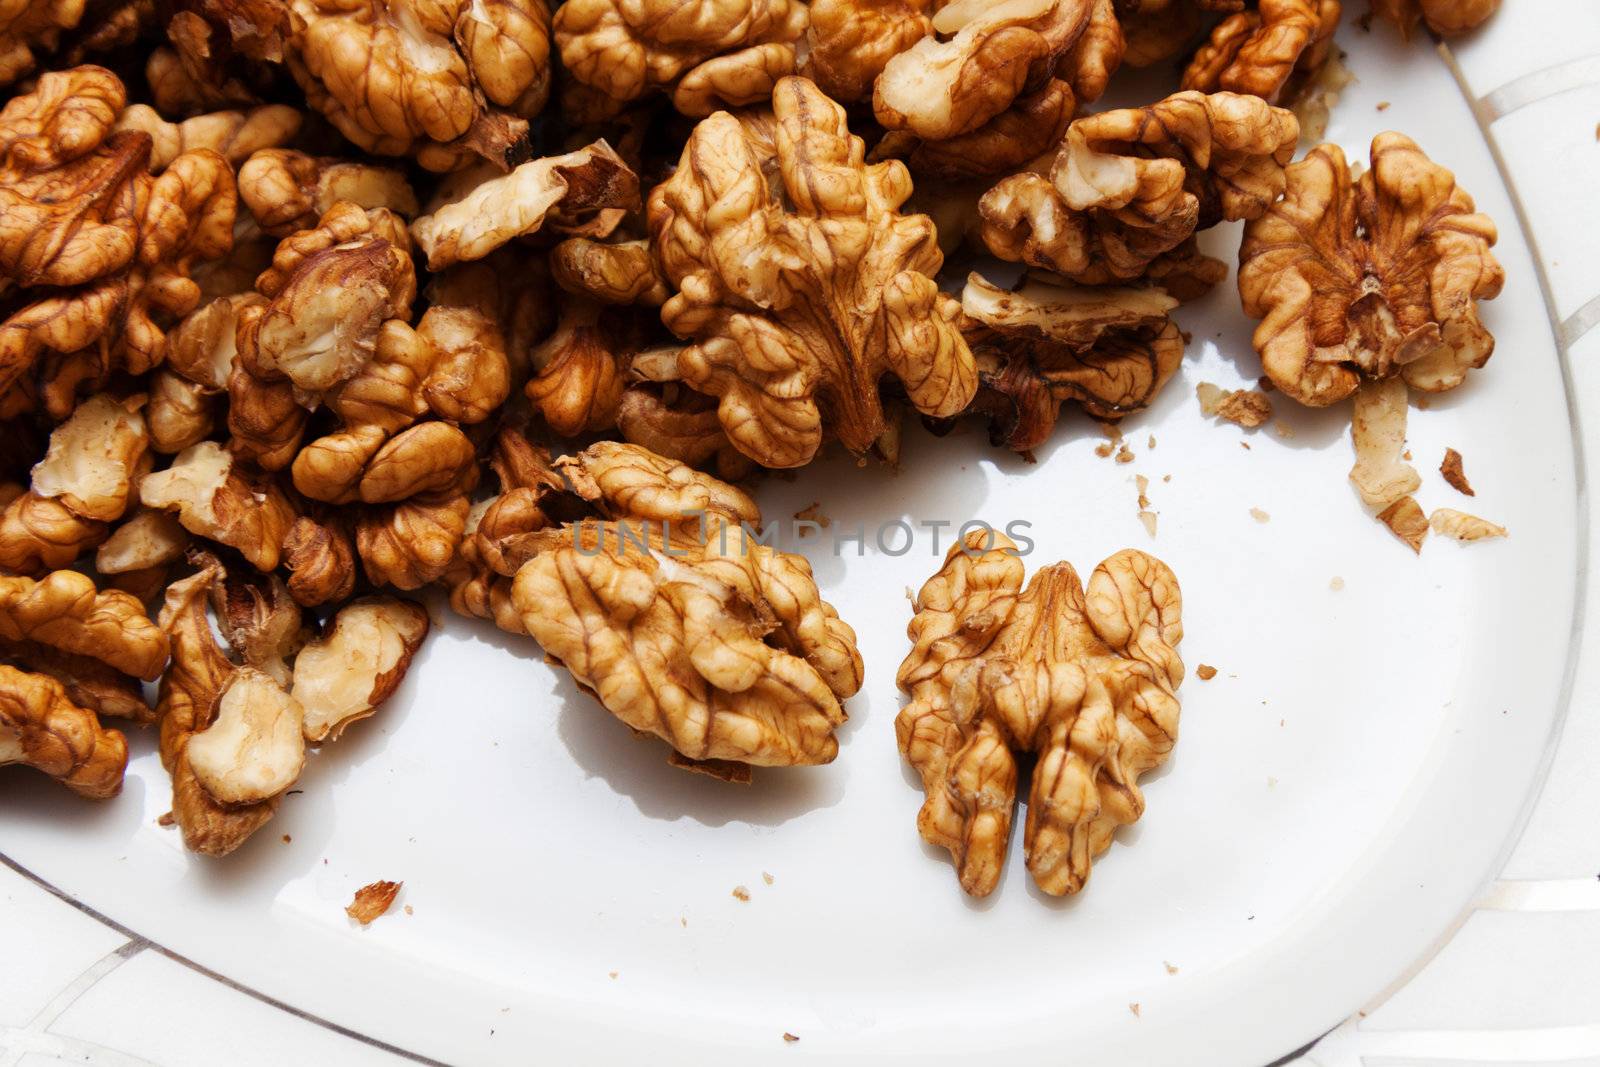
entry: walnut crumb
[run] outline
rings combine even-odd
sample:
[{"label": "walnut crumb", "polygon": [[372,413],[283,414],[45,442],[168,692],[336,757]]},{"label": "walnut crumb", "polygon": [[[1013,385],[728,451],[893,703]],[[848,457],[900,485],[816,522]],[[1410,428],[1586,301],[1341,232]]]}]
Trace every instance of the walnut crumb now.
[{"label": "walnut crumb", "polygon": [[799,1041],[801,1039],[796,1035],[789,1032],[784,1032],[782,1036],[783,1040],[787,1043],[794,1043]]},{"label": "walnut crumb", "polygon": [[1388,110],[1391,105],[1390,101],[1385,100],[1383,101],[1379,101],[1376,105],[1376,110],[1380,112]]},{"label": "walnut crumb", "polygon": [[1119,449],[1115,457],[1117,463],[1122,464],[1132,462],[1135,456],[1124,443]]},{"label": "walnut crumb", "polygon": [[1108,442],[1097,445],[1094,450],[1096,455],[1102,458],[1106,458],[1111,456],[1113,452],[1113,446]]},{"label": "walnut crumb", "polygon": [[156,821],[158,826],[167,827],[174,825],[176,821],[174,813],[171,810],[158,817]]},{"label": "walnut crumb", "polygon": [[388,881],[377,881],[357,889],[351,904],[345,909],[348,916],[365,927],[389,910],[404,882]]},{"label": "walnut crumb", "polygon": [[1446,482],[1458,491],[1467,496],[1475,496],[1475,492],[1468,481],[1464,473],[1462,456],[1456,449],[1447,447],[1439,469]]},{"label": "walnut crumb", "polygon": [[1136,1017],[1141,1017],[1141,1008],[1139,1002],[1133,1002],[1129,1004],[1129,1011]]},{"label": "walnut crumb", "polygon": [[764,871],[762,874],[762,879],[766,885],[773,885],[775,880],[773,875]]},{"label": "walnut crumb", "polygon": [[1138,504],[1141,509],[1149,508],[1150,501],[1147,496],[1147,492],[1149,485],[1149,480],[1146,476],[1140,475],[1136,475],[1136,481],[1138,492]]},{"label": "walnut crumb", "polygon": [[742,885],[734,887],[731,895],[742,902],[747,902],[751,899],[748,889]]},{"label": "walnut crumb", "polygon": [[414,914],[412,905],[407,905],[403,906],[403,910],[406,915],[410,916]]},{"label": "walnut crumb", "polygon": [[608,977],[613,980],[617,979],[619,975],[619,971],[613,970],[608,972]]},{"label": "walnut crumb", "polygon": [[1293,428],[1281,422],[1274,423],[1274,432],[1279,438],[1286,439],[1290,439],[1295,438],[1296,434]]},{"label": "walnut crumb", "polygon": [[1216,668],[1208,664],[1201,664],[1197,667],[1196,674],[1200,679],[1208,681],[1215,677],[1218,672]]},{"label": "walnut crumb", "polygon": [[1156,537],[1157,533],[1157,514],[1148,510],[1142,509],[1137,513],[1137,517],[1146,530],[1148,535],[1152,538]]},{"label": "walnut crumb", "polygon": [[290,834],[286,833],[282,835],[282,842],[285,844],[289,844],[292,842],[292,838]]},{"label": "walnut crumb", "polygon": [[1157,446],[1157,439],[1153,434],[1149,434],[1147,442],[1147,449],[1154,450]]},{"label": "walnut crumb", "polygon": [[1264,510],[1257,507],[1251,507],[1249,514],[1259,523],[1266,523],[1270,521],[1270,514]]},{"label": "walnut crumb", "polygon": [[1175,975],[1179,973],[1179,968],[1164,959],[1163,964],[1167,974],[1171,975]]},{"label": "walnut crumb", "polygon": [[1266,780],[1267,788],[1271,789],[1275,788],[1278,783],[1278,778],[1269,775]]},{"label": "walnut crumb", "polygon": [[1334,591],[1341,591],[1345,586],[1344,579],[1340,576],[1335,576],[1330,581],[1329,588]]},{"label": "walnut crumb", "polygon": [[1429,523],[1419,504],[1410,496],[1402,496],[1376,516],[1399,538],[1419,554],[1424,539],[1429,531]]},{"label": "walnut crumb", "polygon": [[[814,502],[794,514],[795,519],[804,522],[812,522],[823,528],[831,527],[831,519],[822,512],[820,502]],[[806,536],[815,531],[807,528],[801,528],[800,536]]]},{"label": "walnut crumb", "polygon": [[1270,419],[1272,412],[1271,402],[1264,393],[1257,390],[1226,391],[1208,381],[1197,384],[1196,392],[1203,414],[1220,418],[1246,428],[1258,428]]}]

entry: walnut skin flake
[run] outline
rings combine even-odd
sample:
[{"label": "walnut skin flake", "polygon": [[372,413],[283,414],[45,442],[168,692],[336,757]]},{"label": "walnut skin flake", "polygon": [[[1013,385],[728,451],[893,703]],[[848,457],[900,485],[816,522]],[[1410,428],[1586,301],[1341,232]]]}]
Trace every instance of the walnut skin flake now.
[{"label": "walnut skin flake", "polygon": [[1425,22],[1429,30],[1441,36],[1454,36],[1469,32],[1490,18],[1499,8],[1501,0],[1372,0],[1371,5],[1373,13],[1395,24],[1399,29],[1403,38],[1409,39],[1419,22]]},{"label": "walnut skin flake", "polygon": [[583,228],[596,236],[606,236],[628,211],[639,206],[639,179],[603,139],[577,152],[529,161],[507,175],[488,178],[464,194],[432,210],[412,223],[412,234],[427,258],[429,270],[437,271],[459,262],[480,259],[513,239],[538,232],[548,221],[555,229]]},{"label": "walnut skin flake", "polygon": [[935,418],[954,415],[969,403],[977,384],[972,356],[960,335],[956,302],[940,294],[932,277],[943,262],[930,219],[897,213],[912,191],[907,171],[898,161],[865,166],[862,142],[849,134],[843,111],[803,78],[785,78],[773,91],[779,189],[769,188],[763,168],[771,160],[732,115],[718,112],[695,127],[675,175],[653,191],[649,205],[650,228],[662,269],[678,291],[663,307],[662,320],[676,335],[695,339],[677,358],[677,373],[689,387],[719,398],[719,416],[732,444],[756,461],[771,467],[799,467],[812,459],[827,428],[851,451],[865,453],[888,428],[879,398],[879,379],[890,372],[900,379],[912,407]]},{"label": "walnut skin flake", "polygon": [[1305,405],[1326,406],[1354,393],[1361,381],[1399,376],[1410,386],[1427,393],[1452,389],[1493,354],[1494,338],[1478,319],[1477,302],[1498,295],[1505,275],[1490,250],[1496,238],[1495,227],[1445,169],[1431,162],[1411,139],[1389,131],[1372,142],[1371,168],[1354,180],[1339,147],[1324,143],[1287,169],[1286,195],[1263,216],[1248,223],[1240,254],[1239,287],[1246,313],[1262,320],[1253,337],[1267,374],[1278,388]]},{"label": "walnut skin flake", "polygon": [[1176,739],[1179,707],[1175,692],[1184,672],[1175,648],[1182,636],[1181,599],[1176,579],[1166,565],[1142,552],[1126,549],[1098,565],[1085,590],[1069,563],[1042,568],[1024,588],[1024,566],[1009,538],[977,530],[950,550],[944,565],[921,589],[908,633],[914,645],[896,679],[912,699],[895,722],[901,751],[921,775],[927,796],[917,818],[922,838],[950,850],[963,889],[976,897],[991,893],[999,879],[1008,845],[1020,755],[1036,754],[1024,839],[1029,869],[1041,889],[1054,895],[1073,894],[1085,884],[1094,858],[1107,849],[1117,828],[1137,820],[1144,808],[1137,777],[1164,762]]},{"label": "walnut skin flake", "polygon": [[1402,496],[1379,513],[1377,518],[1416,553],[1420,554],[1421,545],[1430,529],[1428,518],[1412,496]]},{"label": "walnut skin flake", "polygon": [[761,522],[753,501],[733,487],[633,445],[601,443],[559,464],[573,489],[604,517],[546,531],[516,576],[511,596],[529,633],[611,712],[635,730],[656,735],[690,761],[730,761],[757,767],[829,763],[839,750],[834,730],[846,717],[839,701],[858,691],[863,671],[853,632],[820,597],[805,560],[754,542],[744,530]]},{"label": "walnut skin flake", "polygon": [[447,0],[433,3],[405,0],[353,5],[335,0],[289,0],[292,30],[286,56],[289,69],[313,106],[358,147],[376,155],[413,155],[426,170],[453,171],[480,157],[506,168],[526,157],[528,118],[538,114],[548,95],[550,80],[550,14],[545,0]]},{"label": "walnut skin flake", "polygon": [[1421,484],[1421,478],[1415,469],[1403,460],[1407,415],[1407,390],[1403,379],[1393,378],[1384,381],[1366,383],[1357,391],[1353,408],[1352,435],[1357,458],[1349,476],[1366,504],[1376,507],[1385,507],[1415,491]]},{"label": "walnut skin flake", "polygon": [[1446,448],[1440,467],[1440,471],[1446,482],[1459,492],[1469,497],[1476,495],[1464,473],[1463,462],[1461,454],[1453,448]]},{"label": "walnut skin flake", "polygon": [[975,274],[970,276],[962,296],[967,338],[978,364],[980,388],[969,410],[989,417],[993,441],[1024,453],[1042,444],[1053,430],[1061,403],[1073,399],[1095,418],[1113,419],[1145,409],[1179,367],[1184,347],[1178,328],[1167,316],[1177,302],[1158,289],[1068,287],[1030,279],[1013,292],[1002,291]]},{"label": "walnut skin flake", "polygon": [[654,91],[671,91],[674,105],[684,113],[700,118],[722,107],[738,107],[764,101],[778,79],[795,71],[796,42],[807,28],[807,7],[795,0],[716,0],[688,5],[665,0],[569,0],[557,8],[553,29],[563,66],[577,84],[563,92],[563,108],[571,115],[587,122],[615,116],[628,103]]},{"label": "walnut skin flake", "polygon": [[351,904],[346,907],[346,914],[364,927],[383,915],[391,908],[404,882],[378,881],[362,887],[356,891]]},{"label": "walnut skin flake", "polygon": [[1285,166],[1297,143],[1298,127],[1293,115],[1251,96],[1183,92],[1144,108],[1109,111],[1073,121],[1048,176],[1027,172],[1001,180],[980,201],[984,242],[996,256],[1058,272],[1085,285],[1138,279],[1169,253],[1179,252],[1195,231],[1226,221],[1260,216],[1283,189]]}]

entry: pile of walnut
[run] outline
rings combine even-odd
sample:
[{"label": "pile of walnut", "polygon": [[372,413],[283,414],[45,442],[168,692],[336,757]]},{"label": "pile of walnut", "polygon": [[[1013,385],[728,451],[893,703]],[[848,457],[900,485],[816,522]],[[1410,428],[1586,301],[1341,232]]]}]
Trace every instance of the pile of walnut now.
[{"label": "pile of walnut", "polygon": [[[827,763],[864,670],[852,630],[822,597],[805,561],[759,541],[760,511],[734,480],[809,463],[828,443],[895,461],[904,421],[986,420],[995,443],[1025,454],[1048,439],[1067,400],[1105,421],[1145,409],[1180,367],[1186,340],[1171,314],[1227,275],[1196,237],[1222,221],[1246,221],[1238,282],[1267,374],[1287,396],[1314,405],[1358,395],[1358,434],[1393,446],[1405,389],[1450,389],[1493,348],[1474,307],[1500,288],[1492,225],[1414,143],[1386,133],[1359,179],[1330,144],[1293,163],[1305,110],[1328,99],[1340,0],[527,0],[345,3],[328,0],[143,0],[14,4],[0,12],[0,706],[0,763],[27,763],[91,798],[118,792],[128,745],[100,716],[156,725],[184,843],[203,854],[229,853],[274,814],[308,757],[395,692],[431,625],[422,607],[394,593],[442,590],[455,610],[533,639],[620,721],[667,743],[674,764],[737,781],[754,767]],[[1030,585],[1006,545],[957,548],[919,599],[900,740],[927,785],[922,834],[952,849],[969,892],[992,889],[1003,857],[1020,758],[1035,762],[1026,841],[1030,867],[1048,892],[1076,891],[1116,827],[1139,817],[1138,775],[1162,760],[1176,737],[1178,590],[1166,566],[1137,552],[1115,555],[1082,587],[1067,564],[1039,569]],[[1374,0],[1402,32],[1464,32],[1491,14],[1497,0]],[[1145,106],[1088,113],[1121,64],[1173,63],[1174,94]],[[1356,481],[1374,505],[1409,499],[1415,474],[1387,452],[1364,458]],[[1023,272],[1016,285],[941,277],[946,255],[964,243]]]}]

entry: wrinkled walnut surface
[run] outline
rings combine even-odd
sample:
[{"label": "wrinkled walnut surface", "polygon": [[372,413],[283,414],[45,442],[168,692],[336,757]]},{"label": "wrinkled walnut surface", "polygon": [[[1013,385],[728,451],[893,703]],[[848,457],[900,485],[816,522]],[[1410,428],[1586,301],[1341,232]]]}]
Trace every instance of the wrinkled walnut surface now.
[{"label": "wrinkled walnut surface", "polygon": [[1240,253],[1239,288],[1246,313],[1261,320],[1253,339],[1267,374],[1279,389],[1302,403],[1323,407],[1351,395],[1362,381],[1399,376],[1411,387],[1430,393],[1454,388],[1491,356],[1495,341],[1478,317],[1477,301],[1498,296],[1505,274],[1490,250],[1497,237],[1493,221],[1476,211],[1471,197],[1409,138],[1389,131],[1373,139],[1370,169],[1354,179],[1339,147],[1323,144],[1288,169],[1284,198],[1247,226]]},{"label": "wrinkled walnut surface", "polygon": [[896,678],[912,699],[895,722],[901,751],[921,775],[927,796],[917,818],[922,838],[951,851],[963,889],[978,897],[990,893],[1000,878],[1009,839],[1020,755],[1035,755],[1024,840],[1028,867],[1040,889],[1058,896],[1082,889],[1094,859],[1108,848],[1116,828],[1138,820],[1145,804],[1137,778],[1164,762],[1176,740],[1183,666],[1175,648],[1182,638],[1181,595],[1169,567],[1141,551],[1123,550],[1097,566],[1085,589],[1071,565],[1062,562],[1038,570],[1024,588],[1024,564],[1004,535],[979,530],[952,547],[941,570],[923,586],[915,602],[916,614],[907,629],[913,645]]}]

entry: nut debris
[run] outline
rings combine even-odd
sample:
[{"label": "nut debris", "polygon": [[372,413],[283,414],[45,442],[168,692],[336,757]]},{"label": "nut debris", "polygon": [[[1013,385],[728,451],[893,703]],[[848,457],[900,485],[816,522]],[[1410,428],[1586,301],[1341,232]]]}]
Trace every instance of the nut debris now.
[{"label": "nut debris", "polygon": [[1469,497],[1476,495],[1464,473],[1462,455],[1453,448],[1446,448],[1440,467],[1440,471],[1446,482],[1458,491]]},{"label": "nut debris", "polygon": [[351,903],[345,910],[347,915],[358,922],[364,927],[383,915],[391,908],[404,882],[388,881],[377,881],[357,889]]}]

